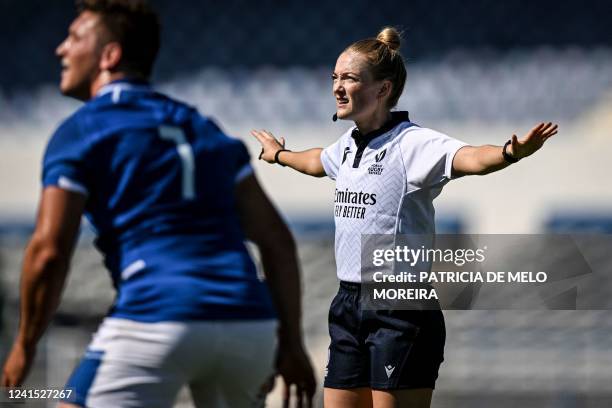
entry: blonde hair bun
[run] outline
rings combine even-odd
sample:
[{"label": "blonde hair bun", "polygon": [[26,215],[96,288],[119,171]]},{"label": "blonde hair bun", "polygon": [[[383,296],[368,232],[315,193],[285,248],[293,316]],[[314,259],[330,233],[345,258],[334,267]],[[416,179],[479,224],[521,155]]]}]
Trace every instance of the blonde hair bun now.
[{"label": "blonde hair bun", "polygon": [[391,27],[384,27],[380,32],[376,38],[372,37],[356,41],[344,50],[359,54],[363,57],[367,67],[376,81],[386,80],[390,80],[392,84],[391,91],[386,102],[389,108],[396,106],[404,87],[406,79],[406,71],[403,59],[399,50],[401,45],[401,34],[398,29]]},{"label": "blonde hair bun", "polygon": [[384,44],[392,50],[396,51],[400,49],[401,43],[401,34],[396,28],[387,26],[382,29],[377,36],[376,39]]}]

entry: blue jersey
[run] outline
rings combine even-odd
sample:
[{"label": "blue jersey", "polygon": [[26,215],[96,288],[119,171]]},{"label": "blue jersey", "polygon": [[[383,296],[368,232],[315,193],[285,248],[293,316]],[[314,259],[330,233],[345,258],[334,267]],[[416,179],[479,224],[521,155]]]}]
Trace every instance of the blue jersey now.
[{"label": "blue jersey", "polygon": [[255,266],[246,249],[236,209],[234,188],[237,182],[252,172],[246,147],[238,140],[228,137],[210,120],[200,115],[195,109],[154,91],[146,84],[133,81],[118,81],[108,85],[60,126],[48,144],[43,163],[43,184],[80,192],[88,196],[85,215],[98,233],[96,245],[102,253],[118,294],[109,315],[148,322],[223,319],[260,319],[274,317],[268,289],[257,277]]}]

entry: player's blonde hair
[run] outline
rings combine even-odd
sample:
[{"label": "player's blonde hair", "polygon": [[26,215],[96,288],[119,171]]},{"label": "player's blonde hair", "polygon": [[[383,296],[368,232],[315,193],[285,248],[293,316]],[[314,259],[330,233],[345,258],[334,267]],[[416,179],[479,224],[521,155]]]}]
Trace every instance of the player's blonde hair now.
[{"label": "player's blonde hair", "polygon": [[396,105],[403,91],[406,79],[406,70],[402,56],[399,51],[401,44],[401,34],[395,27],[384,27],[378,34],[376,38],[367,38],[356,42],[347,47],[345,51],[350,51],[363,55],[375,80],[389,80],[392,84],[391,92],[387,102],[388,107],[391,108]]}]

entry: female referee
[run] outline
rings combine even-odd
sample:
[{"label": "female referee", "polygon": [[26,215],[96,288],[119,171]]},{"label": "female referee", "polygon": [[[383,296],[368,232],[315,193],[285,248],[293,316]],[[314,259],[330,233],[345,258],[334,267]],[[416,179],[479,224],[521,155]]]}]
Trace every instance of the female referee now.
[{"label": "female referee", "polygon": [[357,41],[344,50],[338,58],[332,77],[337,110],[334,119],[352,120],[356,124],[329,147],[296,152],[285,149],[285,138],[277,139],[266,130],[250,132],[263,145],[260,158],[317,177],[327,176],[336,181],[335,203],[343,206],[335,211],[335,254],[340,288],[331,305],[329,316],[329,329],[331,340],[324,394],[325,407],[429,407],[443,353],[445,338],[444,319],[440,310],[390,310],[376,311],[362,310],[359,299],[360,283],[360,242],[362,234],[432,234],[434,230],[434,211],[432,201],[450,179],[466,175],[484,175],[504,168],[537,151],[547,139],[557,133],[557,125],[542,122],[519,140],[515,134],[502,146],[471,146],[433,130],[411,123],[406,112],[391,111],[402,94],[406,77],[406,70],[399,50],[401,39],[399,31],[387,26],[376,37]]}]

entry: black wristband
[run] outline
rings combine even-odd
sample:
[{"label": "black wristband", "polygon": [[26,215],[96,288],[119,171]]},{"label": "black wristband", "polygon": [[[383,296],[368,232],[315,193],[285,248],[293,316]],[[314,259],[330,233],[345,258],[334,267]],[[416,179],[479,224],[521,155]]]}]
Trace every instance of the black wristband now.
[{"label": "black wristband", "polygon": [[278,161],[280,153],[285,151],[289,152],[291,150],[285,149],[279,149],[275,154],[274,159],[274,163],[278,164],[284,167],[286,166]]},{"label": "black wristband", "polygon": [[506,150],[508,145],[512,144],[511,140],[508,140],[505,144],[502,151],[503,157],[505,161],[512,164],[517,162],[520,160],[510,155]]}]

